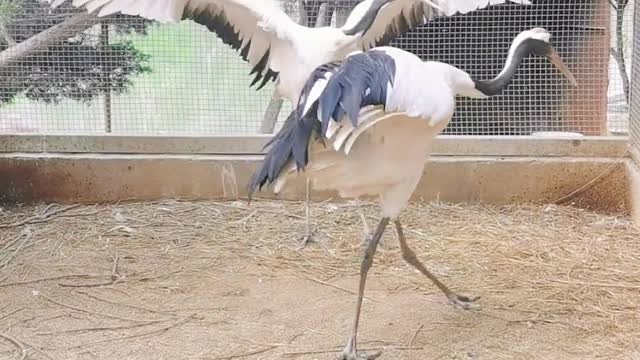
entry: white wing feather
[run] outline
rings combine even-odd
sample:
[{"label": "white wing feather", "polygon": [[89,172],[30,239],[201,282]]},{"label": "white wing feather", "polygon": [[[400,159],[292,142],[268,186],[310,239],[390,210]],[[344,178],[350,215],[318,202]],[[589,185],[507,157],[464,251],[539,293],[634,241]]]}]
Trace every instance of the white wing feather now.
[{"label": "white wing feather", "polygon": [[346,142],[344,146],[344,151],[346,155],[349,155],[351,149],[355,142],[361,134],[372,126],[379,122],[383,120],[397,116],[400,113],[383,113],[385,114],[369,117],[361,124],[359,124],[358,128],[353,131],[350,137]]},{"label": "white wing feather", "polygon": [[444,12],[444,16],[452,16],[459,13],[461,14],[465,14],[472,11],[494,5],[503,4],[507,2],[511,2],[524,5],[531,5],[530,0],[433,0]]},{"label": "white wing feather", "polygon": [[[364,51],[373,47],[385,45],[391,40],[401,35],[407,30],[428,22],[438,16],[452,16],[456,14],[463,14],[492,5],[502,4],[507,2],[511,2],[526,5],[531,5],[530,0],[394,0],[384,5],[379,11],[370,27],[361,37],[360,45]],[[365,15],[367,10],[377,0],[364,0],[355,7],[342,28],[347,29],[352,28]]]},{"label": "white wing feather", "polygon": [[[202,23],[208,21],[216,26],[231,26],[238,33],[224,40],[238,43],[243,48],[250,42],[247,59],[251,66],[255,66],[265,55],[270,50],[269,60],[265,67],[275,72],[279,72],[287,57],[296,52],[293,46],[295,37],[298,37],[308,29],[296,23],[282,10],[278,2],[274,0],[122,0],[73,0],[72,4],[77,7],[83,7],[89,12],[97,12],[98,16],[105,16],[117,13],[141,17],[161,22],[178,22],[195,14],[200,14],[198,22]],[[219,24],[222,20],[226,24]]]},{"label": "white wing feather", "polygon": [[[368,106],[361,109],[358,115],[358,125],[356,128],[352,127],[346,128],[339,140],[337,136],[334,145],[334,149],[337,151],[345,145],[345,153],[349,154],[346,148],[346,144],[354,142],[358,136],[362,133],[361,129],[369,127],[369,122],[377,117],[382,116],[385,114],[381,106],[377,105],[378,106]],[[350,120],[345,117],[342,122],[350,124]]]}]

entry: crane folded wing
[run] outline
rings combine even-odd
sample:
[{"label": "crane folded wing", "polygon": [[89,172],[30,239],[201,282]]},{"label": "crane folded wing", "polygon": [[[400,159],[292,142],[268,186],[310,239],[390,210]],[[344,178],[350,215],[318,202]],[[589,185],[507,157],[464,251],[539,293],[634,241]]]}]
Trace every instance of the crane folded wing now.
[{"label": "crane folded wing", "polygon": [[[343,151],[347,154],[359,134],[388,115],[383,111],[389,92],[393,90],[394,79],[396,70],[395,60],[383,51],[371,50],[367,52],[353,54],[342,61],[325,64],[316,69],[306,83],[297,108],[292,111],[281,129],[268,144],[270,148],[263,163],[253,175],[247,187],[249,195],[267,183],[275,183],[283,173],[303,170],[308,163],[310,151]],[[330,150],[325,147],[327,141],[331,146]]]}]

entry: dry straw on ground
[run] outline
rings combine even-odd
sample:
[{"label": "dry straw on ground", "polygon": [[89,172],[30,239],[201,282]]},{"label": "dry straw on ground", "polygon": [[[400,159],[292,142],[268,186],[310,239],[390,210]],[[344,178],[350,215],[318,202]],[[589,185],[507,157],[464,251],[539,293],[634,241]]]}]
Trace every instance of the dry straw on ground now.
[{"label": "dry straw on ground", "polygon": [[[283,291],[296,292],[296,284],[314,284],[324,293],[342,294],[351,305],[357,276],[363,225],[353,204],[316,203],[312,210],[316,242],[301,251],[296,240],[302,234],[303,204],[259,200],[248,206],[243,202],[175,201],[87,206],[54,205],[5,209],[0,214],[0,323],[0,333],[9,336],[0,341],[0,357],[19,358],[26,347],[32,358],[82,358],[85,350],[103,358],[139,347],[139,338],[158,338],[171,349],[179,348],[178,357],[193,349],[192,358],[233,358],[226,347],[203,349],[201,344],[172,343],[168,331],[207,332],[211,336],[240,336],[245,333],[266,334],[258,330],[242,330],[238,318],[252,310],[215,307],[231,296],[244,297],[258,284],[235,291],[240,275],[257,277],[267,284],[291,278]],[[492,337],[433,343],[420,336],[425,325],[408,318],[402,327],[407,332],[406,343],[386,346],[407,359],[421,359],[428,350],[436,358],[456,358],[466,347],[479,346],[486,358],[552,358],[533,353],[515,356],[510,331],[540,330],[527,349],[534,349],[545,341],[562,341],[564,358],[627,358],[640,347],[640,233],[626,216],[601,215],[577,208],[549,205],[474,206],[433,203],[413,203],[402,215],[407,237],[419,257],[452,288],[482,297],[478,317],[462,317],[440,324],[433,322],[427,327],[449,329],[453,333],[482,329],[505,341],[489,346]],[[389,228],[370,275],[384,284],[366,293],[372,306],[393,306],[394,296],[440,296],[434,287],[400,260],[394,230]],[[310,341],[324,336],[307,332],[290,342],[274,339],[257,344],[239,344],[236,353],[252,359],[313,358],[329,350]],[[371,229],[377,220],[377,206],[365,202],[360,206]],[[325,337],[341,339],[344,331],[340,322]],[[289,330],[306,331],[302,321],[288,324]],[[271,321],[287,318],[276,309]],[[350,311],[334,315],[348,319]],[[136,292],[144,302],[134,302]],[[499,328],[482,328],[497,323]],[[227,315],[219,319],[216,310]],[[549,339],[544,339],[547,326]]]}]

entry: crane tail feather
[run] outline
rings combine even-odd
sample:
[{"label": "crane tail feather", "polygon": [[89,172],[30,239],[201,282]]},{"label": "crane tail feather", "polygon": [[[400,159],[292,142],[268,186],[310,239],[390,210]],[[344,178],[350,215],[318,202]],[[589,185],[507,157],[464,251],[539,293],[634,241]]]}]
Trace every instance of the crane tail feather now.
[{"label": "crane tail feather", "polygon": [[[359,122],[358,116],[362,116],[362,121],[368,121],[382,112],[395,75],[395,59],[390,55],[377,49],[351,55],[344,60],[325,64],[315,69],[305,84],[296,107],[289,115],[281,129],[266,145],[270,147],[263,162],[252,176],[247,186],[249,198],[266,184],[278,183],[278,190],[284,183],[285,172],[304,171],[309,161],[310,144],[322,143],[332,135],[337,136],[330,145],[337,151],[348,142],[349,151],[358,134]],[[329,122],[336,122],[331,127]]]}]

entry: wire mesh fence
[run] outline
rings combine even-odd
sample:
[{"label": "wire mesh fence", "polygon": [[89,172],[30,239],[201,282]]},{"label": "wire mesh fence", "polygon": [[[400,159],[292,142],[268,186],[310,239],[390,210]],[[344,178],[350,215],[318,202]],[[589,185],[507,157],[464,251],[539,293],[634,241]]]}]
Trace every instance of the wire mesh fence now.
[{"label": "wire mesh fence", "polygon": [[[234,51],[206,28],[191,21],[174,24],[161,24],[130,16],[113,16],[99,23],[67,4],[52,10],[47,0],[0,0],[0,133],[30,132],[52,134],[213,135],[251,135],[270,129],[266,122],[275,115],[282,122],[290,110],[289,103],[272,102],[273,82],[258,91],[249,87],[251,67]],[[390,44],[412,52],[426,60],[438,60],[457,66],[479,78],[490,78],[500,71],[510,42],[518,32],[538,25],[552,31],[554,45],[578,79],[579,86],[573,89],[544,59],[526,59],[506,92],[490,100],[460,100],[454,119],[445,132],[449,134],[527,135],[541,131],[578,132],[587,135],[625,134],[628,130],[629,81],[633,36],[633,1],[621,0],[533,0],[534,6],[523,7],[511,4],[498,5],[468,14],[438,19],[401,36]],[[283,9],[295,20],[310,26],[329,24],[334,26],[343,23],[358,0],[282,0]],[[46,37],[46,33],[65,25],[63,34]],[[38,46],[23,53],[26,43],[40,41]],[[11,57],[13,62],[3,63],[4,57]]]},{"label": "wire mesh fence", "polygon": [[[632,150],[632,155],[640,166],[640,83],[640,38],[636,37],[633,43],[633,53],[631,87],[631,101],[629,121],[629,130],[630,146]],[[640,7],[636,7],[634,12],[636,21],[635,19],[633,30],[634,34],[640,31]]]}]

